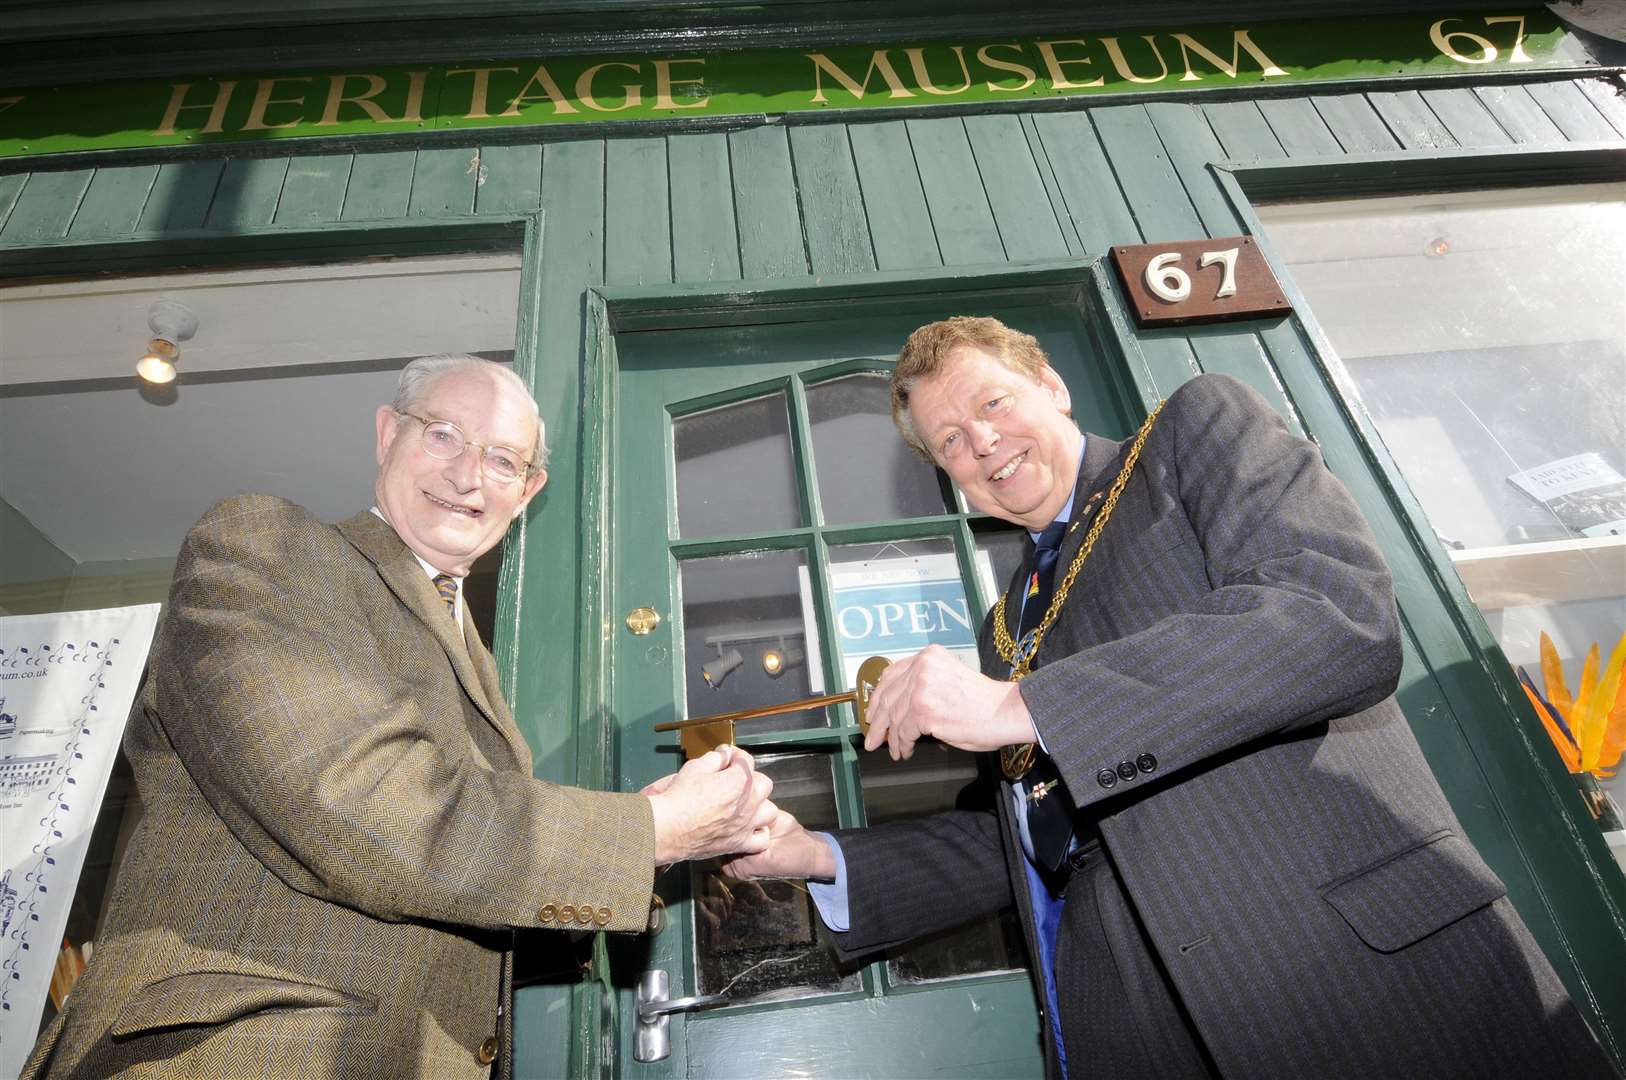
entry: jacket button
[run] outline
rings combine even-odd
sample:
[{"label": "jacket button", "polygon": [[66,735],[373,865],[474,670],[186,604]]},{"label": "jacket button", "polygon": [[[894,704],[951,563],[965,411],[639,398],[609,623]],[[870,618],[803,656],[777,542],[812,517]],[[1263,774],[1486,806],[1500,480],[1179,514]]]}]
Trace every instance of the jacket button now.
[{"label": "jacket button", "polygon": [[489,1065],[495,1061],[499,1053],[500,1043],[496,1036],[490,1036],[483,1040],[477,1050],[475,1056],[478,1063],[482,1065]]},{"label": "jacket button", "polygon": [[1117,769],[1117,775],[1126,782],[1135,779],[1137,775],[1137,768],[1133,762],[1123,761],[1118,764]]},{"label": "jacket button", "polygon": [[557,915],[557,909],[555,905],[551,904],[546,904],[538,912],[538,919],[543,922],[553,922]]},{"label": "jacket button", "polygon": [[593,907],[589,904],[579,905],[576,911],[575,920],[579,925],[588,925],[593,921],[595,914]]},{"label": "jacket button", "polygon": [[1157,768],[1157,759],[1152,753],[1141,753],[1136,760],[1136,764],[1139,770],[1144,773],[1151,773]]},{"label": "jacket button", "polygon": [[576,910],[574,905],[566,904],[559,907],[558,914],[559,921],[566,923],[574,922],[576,915]]},{"label": "jacket button", "polygon": [[606,926],[611,919],[612,915],[611,909],[607,907],[602,907],[597,910],[594,916],[595,923],[599,926]]},{"label": "jacket button", "polygon": [[1099,785],[1103,788],[1109,789],[1117,783],[1118,778],[1116,773],[1110,769],[1102,769],[1096,775],[1096,779]]}]

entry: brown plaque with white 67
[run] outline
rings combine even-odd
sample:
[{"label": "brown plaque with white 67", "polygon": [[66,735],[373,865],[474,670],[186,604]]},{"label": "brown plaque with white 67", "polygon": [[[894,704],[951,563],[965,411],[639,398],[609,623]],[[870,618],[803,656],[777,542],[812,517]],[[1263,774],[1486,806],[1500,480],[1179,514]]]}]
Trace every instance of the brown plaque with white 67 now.
[{"label": "brown plaque with white 67", "polygon": [[1285,316],[1293,310],[1265,258],[1251,237],[1240,236],[1187,241],[1115,246],[1110,249],[1111,260],[1128,295],[1140,328]]}]

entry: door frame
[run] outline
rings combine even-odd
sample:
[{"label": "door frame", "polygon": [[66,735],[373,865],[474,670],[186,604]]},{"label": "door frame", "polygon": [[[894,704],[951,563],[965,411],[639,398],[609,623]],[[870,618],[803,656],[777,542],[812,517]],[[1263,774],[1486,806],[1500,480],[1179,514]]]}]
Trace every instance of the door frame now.
[{"label": "door frame", "polygon": [[1504,189],[1549,185],[1618,182],[1626,172],[1626,147],[1599,144],[1549,148],[1446,149],[1353,155],[1333,161],[1222,162],[1208,165],[1237,218],[1265,255],[1296,314],[1268,343],[1276,356],[1306,357],[1308,364],[1277,364],[1277,372],[1315,430],[1348,433],[1339,447],[1322,442],[1329,462],[1342,457],[1366,476],[1336,467],[1379,536],[1392,570],[1404,621],[1442,695],[1438,717],[1457,729],[1473,760],[1457,764],[1476,771],[1493,805],[1455,808],[1460,818],[1500,821],[1500,836],[1483,829],[1474,841],[1509,883],[1528,924],[1539,909],[1552,930],[1546,952],[1595,1032],[1617,1063],[1626,1061],[1626,922],[1626,882],[1484,618],[1428,523],[1428,519],[1364,407],[1351,377],[1253,208],[1253,200],[1394,195],[1453,188]]}]

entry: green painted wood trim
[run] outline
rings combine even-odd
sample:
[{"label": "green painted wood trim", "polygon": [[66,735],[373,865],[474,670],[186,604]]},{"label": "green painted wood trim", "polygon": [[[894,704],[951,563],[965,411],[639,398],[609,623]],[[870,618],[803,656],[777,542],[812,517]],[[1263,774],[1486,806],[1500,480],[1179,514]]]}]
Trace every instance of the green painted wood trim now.
[{"label": "green painted wood trim", "polygon": [[[1386,505],[1362,509],[1392,516],[1407,540],[1410,559],[1438,606],[1409,604],[1403,615],[1419,647],[1444,654],[1424,658],[1441,687],[1477,716],[1516,717],[1520,727],[1503,729],[1486,722],[1458,724],[1558,933],[1568,955],[1553,959],[1556,967],[1573,973],[1570,991],[1617,1065],[1626,1061],[1626,992],[1617,976],[1626,962],[1626,881],[1553,749],[1535,735],[1540,727],[1490,629],[1427,525],[1427,518],[1369,417],[1356,404],[1360,395],[1296,283],[1283,276],[1305,352],[1327,390],[1339,424],[1353,436],[1360,468],[1370,475]],[[1274,265],[1281,265],[1251,204],[1265,189],[1271,198],[1338,197],[1359,193],[1438,189],[1443,186],[1497,187],[1504,176],[1525,184],[1618,180],[1626,171],[1626,147],[1580,147],[1539,150],[1435,151],[1286,166],[1212,166],[1239,218]],[[1413,591],[1403,583],[1414,567],[1396,564],[1397,591]],[[1468,660],[1463,675],[1445,674],[1459,656]]]},{"label": "green painted wood trim", "polygon": [[665,48],[616,56],[510,54],[505,58],[443,63],[378,58],[379,50],[359,43],[355,53],[373,60],[294,70],[259,69],[220,75],[30,86],[0,91],[0,159],[155,147],[377,137],[451,131],[472,132],[810,114],[825,118],[937,107],[1072,100],[1156,90],[1177,95],[1260,87],[1338,86],[1399,78],[1442,78],[1596,70],[1597,58],[1549,12],[1532,8],[1518,13],[1516,27],[1448,10],[1417,14],[1115,28],[1110,35],[1011,37],[1007,30],[957,43],[873,39],[865,45],[691,51]]}]

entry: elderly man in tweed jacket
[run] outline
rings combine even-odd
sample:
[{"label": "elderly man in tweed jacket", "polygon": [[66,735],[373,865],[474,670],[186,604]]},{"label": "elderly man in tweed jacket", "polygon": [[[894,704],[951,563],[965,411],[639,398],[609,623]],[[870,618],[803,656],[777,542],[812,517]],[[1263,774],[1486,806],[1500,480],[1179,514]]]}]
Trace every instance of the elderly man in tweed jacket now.
[{"label": "elderly man in tweed jacket", "polygon": [[123,862],[95,956],[25,1070],[29,1076],[458,1078],[508,1074],[512,934],[519,928],[641,930],[646,924],[656,864],[763,846],[774,808],[748,756],[725,746],[640,794],[593,793],[534,780],[530,752],[502,696],[495,664],[465,611],[460,580],[545,483],[543,438],[535,402],[511,370],[473,357],[427,357],[405,368],[395,402],[378,410],[376,507],[331,527],[289,502],[259,494],[233,498],[213,508],[186,537],[148,680],[125,735],[145,811]]},{"label": "elderly man in tweed jacket", "polygon": [[990,319],[959,318],[920,328],[906,343],[893,380],[894,416],[906,439],[950,475],[974,507],[1028,528],[1036,543],[980,635],[981,675],[935,647],[890,667],[870,699],[868,746],[906,757],[924,734],[983,755],[990,805],[820,838],[781,817],[768,852],[734,862],[735,873],[805,875],[835,882],[811,887],[843,956],[883,949],[1014,903],[1022,919],[1043,1017],[1047,1075],[1108,1080],[1370,1078],[1608,1077],[1615,1074],[1493,875],[1464,837],[1393,697],[1401,665],[1400,630],[1389,575],[1369,528],[1312,443],[1296,437],[1256,393],[1228,376],[1200,375],[1176,390],[1137,437],[1121,444],[1079,431],[1070,418],[1070,395],[1034,339]]}]

